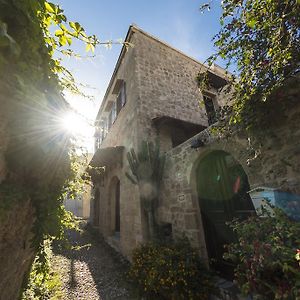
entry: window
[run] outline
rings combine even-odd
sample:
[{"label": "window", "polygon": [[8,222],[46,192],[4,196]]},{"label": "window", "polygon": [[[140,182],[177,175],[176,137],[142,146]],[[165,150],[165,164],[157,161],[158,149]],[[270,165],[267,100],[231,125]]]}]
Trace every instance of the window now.
[{"label": "window", "polygon": [[118,94],[117,99],[113,102],[114,101],[109,101],[107,106],[106,107],[106,111],[110,111],[106,121],[106,126],[104,132],[104,138],[111,127],[114,123],[118,115],[122,108],[126,103],[126,88],[124,80],[118,79],[113,91],[112,94]]},{"label": "window", "polygon": [[216,122],[216,113],[214,105],[213,96],[204,95],[203,98],[205,106],[206,112],[208,119],[208,124],[210,125]]}]

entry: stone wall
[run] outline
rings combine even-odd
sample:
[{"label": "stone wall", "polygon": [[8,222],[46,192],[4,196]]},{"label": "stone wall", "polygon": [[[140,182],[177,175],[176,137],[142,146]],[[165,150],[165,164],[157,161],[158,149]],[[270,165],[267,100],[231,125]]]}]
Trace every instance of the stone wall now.
[{"label": "stone wall", "polygon": [[[131,183],[125,175],[126,172],[130,172],[126,156],[127,152],[133,147],[137,152],[142,140],[155,140],[158,135],[163,150],[168,152],[172,147],[170,131],[164,128],[159,132],[153,124],[152,119],[157,117],[166,116],[180,120],[204,126],[208,126],[204,105],[199,105],[202,95],[197,86],[196,77],[203,65],[188,56],[143,32],[142,30],[133,27],[129,30],[128,41],[134,45],[125,52],[122,52],[97,117],[98,120],[108,115],[107,105],[111,102],[116,100],[116,96],[112,92],[118,79],[123,79],[126,83],[127,103],[121,110],[100,147],[102,148],[120,146],[124,147],[122,163],[118,163],[106,165],[104,181],[96,183],[94,187],[100,190],[99,227],[100,233],[126,256],[130,256],[132,249],[139,243],[146,239],[145,220],[140,208],[138,188]],[[121,182],[121,229],[119,242],[115,239],[111,224],[113,217],[113,201],[110,190],[111,183],[116,176]],[[224,97],[220,98],[216,97],[216,101],[223,101]]]},{"label": "stone wall", "polygon": [[[29,199],[3,199],[7,196],[0,192],[0,206],[1,210],[0,215],[0,300],[13,300],[18,299],[24,276],[28,272],[34,257],[34,253],[30,241],[32,237],[31,231],[34,220],[34,210]],[[7,169],[5,156],[8,150],[9,136],[9,132],[8,123],[11,111],[7,108],[9,107],[7,100],[10,99],[5,97],[4,91],[0,97],[0,181],[0,185],[9,175],[9,170]]]},{"label": "stone wall", "polygon": [[199,103],[201,95],[196,82],[196,76],[203,65],[161,42],[149,36],[137,31],[135,41],[135,45],[137,53],[137,64],[138,84],[140,87],[139,117],[141,118],[140,122],[142,128],[148,128],[151,123],[151,119],[160,116],[169,116],[178,119],[198,124],[207,125],[207,120],[204,107],[199,108]]},{"label": "stone wall", "polygon": [[[40,238],[42,234],[53,233],[56,220],[51,219],[51,227],[41,222],[53,215],[53,211],[60,205],[56,198],[56,191],[60,191],[66,179],[70,175],[68,149],[68,140],[62,141],[63,130],[60,135],[57,117],[67,110],[67,104],[61,96],[61,88],[56,76],[51,69],[52,62],[40,24],[39,6],[29,1],[0,1],[0,23],[5,32],[5,42],[0,45],[0,148],[0,300],[14,300],[19,299],[23,280],[29,272],[36,250],[31,247],[32,231],[36,216],[33,206],[37,208],[40,228],[34,232],[40,234],[35,238]],[[48,205],[51,191],[55,195],[51,201],[57,201]],[[28,194],[34,197],[36,201],[30,200]]]},{"label": "stone wall", "polygon": [[31,247],[31,243],[32,235],[31,231],[34,219],[34,211],[29,200],[24,199],[24,201],[13,206],[6,214],[4,218],[1,218],[0,235],[0,300],[14,300],[18,299],[24,277],[28,272],[33,261],[35,253]]},{"label": "stone wall", "polygon": [[[203,64],[170,46],[165,43],[138,29],[133,29],[134,33],[134,43],[136,51],[136,62],[137,84],[139,88],[138,107],[137,107],[139,138],[146,137],[154,140],[159,134],[163,150],[166,151],[172,148],[170,133],[166,128],[157,129],[152,122],[154,118],[166,116],[179,120],[200,125],[204,127],[208,126],[208,122],[202,94],[199,89],[196,78],[199,72],[208,69]],[[228,96],[223,94],[218,94],[217,89],[211,88],[209,92],[214,95],[214,104],[216,108],[228,102]],[[224,76],[224,75],[216,65],[212,71]]]},{"label": "stone wall", "polygon": [[[153,140],[158,136],[162,147],[167,153],[166,167],[162,185],[160,201],[157,216],[159,222],[171,223],[174,237],[185,234],[194,246],[198,247],[203,258],[207,258],[207,253],[201,217],[195,172],[199,162],[208,154],[215,150],[222,150],[232,155],[243,167],[248,177],[251,188],[262,186],[276,187],[286,191],[300,194],[299,185],[300,180],[299,161],[300,150],[297,142],[300,136],[299,124],[300,124],[299,106],[293,108],[290,112],[274,130],[264,133],[265,139],[259,153],[253,151],[245,134],[239,133],[226,138],[211,134],[209,128],[201,132],[192,138],[174,148],[170,139],[170,129],[167,125],[159,130],[152,123],[153,118],[165,116],[192,123],[207,126],[208,124],[204,106],[198,105],[202,98],[195,79],[202,65],[198,62],[139,30],[134,27],[131,30],[129,41],[135,45],[125,53],[113,76],[113,80],[120,78],[127,82],[127,102],[121,111],[101,147],[124,146],[123,157],[121,161],[106,166],[105,176],[103,181],[96,184],[100,191],[100,232],[124,254],[129,257],[133,248],[140,242],[145,241],[144,219],[140,209],[138,189],[128,179],[124,173],[130,172],[126,156],[131,147],[138,151],[141,140]],[[120,242],[116,244],[113,238],[113,202],[110,189],[116,177],[121,181],[121,235]],[[221,92],[216,97],[216,106],[222,106],[229,103],[229,95]],[[202,139],[204,146],[197,149],[191,149],[191,142],[198,138]],[[106,100],[113,100],[113,96],[110,89],[115,85],[111,83]],[[216,89],[208,91],[216,94]],[[216,66],[216,74],[220,71]],[[299,97],[297,93],[294,97]]]},{"label": "stone wall", "polygon": [[[111,86],[113,87],[118,79],[124,80],[126,84],[126,104],[120,111],[114,123],[111,127],[101,146],[101,148],[117,146],[121,145],[130,148],[135,147],[137,140],[137,125],[136,121],[137,107],[136,103],[138,98],[138,89],[136,76],[136,48],[134,47],[128,49],[123,58],[112,81]],[[112,93],[112,88],[110,88],[104,102],[105,104],[109,102],[116,101],[117,95]],[[105,111],[106,104],[97,118],[108,117],[109,111]]]},{"label": "stone wall", "polygon": [[[183,235],[186,235],[194,246],[200,249],[202,257],[207,258],[204,233],[200,212],[199,197],[197,193],[196,178],[195,171],[200,161],[210,153],[216,150],[222,150],[232,155],[243,167],[248,177],[251,189],[256,187],[263,186],[277,188],[282,191],[298,195],[300,195],[300,146],[298,142],[300,138],[300,108],[299,103],[288,113],[286,118],[282,124],[265,133],[265,138],[263,143],[259,149],[259,153],[254,153],[245,134],[239,133],[226,138],[223,138],[211,133],[209,128],[182,144],[167,153],[167,162],[164,176],[158,213],[158,219],[162,222],[172,223],[174,237]],[[205,145],[196,149],[191,148],[191,144],[194,139],[200,139]],[[299,98],[299,94],[293,96]]]},{"label": "stone wall", "polygon": [[[0,142],[1,140],[0,147],[0,183],[5,179],[7,171],[6,169],[5,154],[7,147],[8,143],[7,128],[7,120],[5,117],[5,109],[1,109],[0,112],[0,121],[1,119],[0,126]],[[0,105],[4,106],[3,100],[0,103]]]},{"label": "stone wall", "polygon": [[[100,191],[99,224],[99,230],[109,243],[124,255],[130,257],[133,248],[143,241],[141,213],[139,199],[138,187],[132,184],[125,175],[124,170],[119,164],[115,165],[110,167],[107,171],[102,184],[95,185]],[[115,188],[117,180],[120,180],[120,235],[119,237],[115,235],[114,227],[115,217]]]},{"label": "stone wall", "polygon": [[[101,148],[120,146],[124,147],[121,163],[118,162],[105,165],[105,174],[102,182],[95,183],[94,192],[97,187],[100,192],[99,223],[99,231],[106,239],[109,243],[120,251],[126,256],[130,256],[132,248],[143,240],[141,215],[138,189],[128,179],[125,174],[129,167],[126,156],[127,152],[132,148],[136,149],[139,142],[137,116],[137,104],[139,95],[137,82],[136,59],[137,47],[131,47],[126,52],[120,64],[116,70],[111,86],[113,87],[117,79],[121,79],[125,81],[126,85],[126,103],[119,113],[115,121],[101,145]],[[120,181],[120,187],[121,191],[120,202],[120,213],[121,217],[120,232],[120,238],[114,236],[114,230],[113,226],[114,216],[114,199],[112,189],[113,182],[117,177]],[[110,88],[105,99],[106,103],[110,101],[115,101],[117,95],[113,95]],[[107,116],[105,108],[99,114],[99,118]],[[135,44],[135,37],[132,37],[132,43]]]}]

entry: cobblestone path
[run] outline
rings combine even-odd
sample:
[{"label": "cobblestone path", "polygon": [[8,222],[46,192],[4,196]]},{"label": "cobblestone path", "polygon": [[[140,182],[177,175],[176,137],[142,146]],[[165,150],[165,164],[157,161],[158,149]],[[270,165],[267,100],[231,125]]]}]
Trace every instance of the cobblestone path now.
[{"label": "cobblestone path", "polygon": [[110,248],[105,242],[100,239],[95,239],[93,235],[88,231],[84,230],[81,234],[77,232],[69,232],[69,240],[74,249],[67,250],[54,250],[53,264],[54,270],[60,274],[63,285],[63,292],[64,296],[63,300],[127,300],[138,299],[133,295],[131,287],[126,280],[125,276],[126,268],[125,264],[112,248]]}]

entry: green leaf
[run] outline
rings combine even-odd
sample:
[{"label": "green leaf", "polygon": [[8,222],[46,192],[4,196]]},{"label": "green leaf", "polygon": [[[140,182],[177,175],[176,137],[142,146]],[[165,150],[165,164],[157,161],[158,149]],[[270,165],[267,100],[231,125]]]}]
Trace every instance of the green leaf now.
[{"label": "green leaf", "polygon": [[248,21],[247,24],[250,28],[254,28],[256,24],[257,23],[255,19],[252,19]]},{"label": "green leaf", "polygon": [[86,45],[86,52],[92,51],[93,53],[94,51],[94,46],[92,44],[88,43]]},{"label": "green leaf", "polygon": [[80,32],[82,29],[81,25],[77,22],[75,22],[74,26],[75,24],[75,30],[78,32]]},{"label": "green leaf", "polygon": [[63,31],[68,31],[65,25],[63,24],[61,24],[60,27]]},{"label": "green leaf", "polygon": [[67,39],[63,34],[61,37],[60,35],[59,42],[61,46],[62,46],[66,45],[67,41]]},{"label": "green leaf", "polygon": [[73,29],[76,30],[76,26],[74,22],[69,22],[69,26]]},{"label": "green leaf", "polygon": [[59,30],[61,29],[55,31],[55,36],[57,36],[58,37],[63,35],[64,34],[63,30]]},{"label": "green leaf", "polygon": [[226,57],[225,53],[221,52],[220,55],[221,58],[223,59],[227,58]]},{"label": "green leaf", "polygon": [[71,45],[72,43],[72,38],[68,37],[66,37],[66,38],[68,45]]},{"label": "green leaf", "polygon": [[47,11],[51,13],[55,13],[55,11],[53,7],[53,4],[51,4],[47,2],[45,2],[45,6],[46,10]]}]

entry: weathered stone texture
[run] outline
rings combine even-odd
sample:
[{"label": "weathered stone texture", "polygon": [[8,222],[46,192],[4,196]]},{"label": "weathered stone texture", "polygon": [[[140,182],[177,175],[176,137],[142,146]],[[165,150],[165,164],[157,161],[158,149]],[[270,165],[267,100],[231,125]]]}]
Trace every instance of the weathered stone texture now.
[{"label": "weathered stone texture", "polygon": [[25,200],[20,203],[13,206],[10,210],[6,212],[5,216],[1,218],[0,229],[0,295],[0,300],[14,300],[18,299],[21,287],[25,274],[28,272],[34,258],[35,254],[31,246],[31,242],[32,236],[31,231],[34,220],[33,208],[29,200]]},{"label": "weathered stone texture", "polygon": [[[167,165],[164,176],[158,215],[161,221],[172,223],[174,235],[185,235],[189,238],[193,245],[200,248],[203,256],[206,257],[206,250],[197,191],[195,184],[195,169],[203,158],[211,152],[217,150],[222,150],[231,154],[243,167],[248,177],[251,188],[262,186],[277,188],[282,191],[288,192],[300,195],[300,150],[299,146],[300,132],[299,128],[300,120],[300,107],[298,103],[288,115],[284,122],[279,126],[268,130],[265,134],[264,141],[256,157],[249,146],[249,141],[240,134],[236,134],[230,137],[224,138],[219,137],[210,133],[208,128],[186,142],[167,152]],[[191,149],[191,143],[193,139],[201,139],[206,145],[197,149]],[[259,143],[254,146],[258,147]]]},{"label": "weathered stone texture", "polygon": [[6,112],[4,99],[0,96],[0,105],[3,109],[0,109],[0,183],[5,179],[7,171],[6,169],[5,156],[6,150],[8,145],[7,126],[7,119],[5,116]]},{"label": "weathered stone texture", "polygon": [[203,125],[207,125],[207,119],[204,107],[200,107],[199,103],[202,98],[201,94],[197,86],[196,77],[202,65],[199,63],[176,50],[152,38],[141,33],[137,32],[135,39],[135,45],[137,53],[136,64],[138,78],[139,94],[138,112],[140,136],[146,135],[154,137],[156,134],[151,121],[154,117],[167,116],[181,120]]},{"label": "weathered stone texture", "polygon": [[[101,145],[101,148],[120,146],[125,146],[121,164],[117,163],[106,166],[104,181],[100,184],[95,186],[99,188],[100,194],[100,200],[99,231],[111,244],[125,255],[129,257],[132,249],[138,243],[142,242],[142,229],[138,190],[128,179],[125,174],[125,169],[127,172],[129,168],[126,156],[127,152],[132,148],[136,149],[139,142],[139,138],[137,132],[138,128],[137,119],[137,112],[138,90],[136,74],[136,46],[128,49],[117,70],[112,82],[113,87],[117,79],[123,79],[126,83],[126,104],[121,110],[105,139]],[[117,177],[120,181],[120,213],[121,217],[120,232],[120,238],[114,236],[115,203],[113,182]],[[105,103],[116,100],[117,95],[113,95],[109,89]],[[99,117],[107,117],[107,113],[104,108]]]},{"label": "weathered stone texture", "polygon": [[[11,199],[7,206],[1,204],[5,201],[0,194],[0,204],[1,208],[0,221],[0,300],[14,300],[18,299],[24,276],[29,270],[34,256],[34,252],[31,246],[30,240],[32,237],[31,231],[34,220],[34,210],[29,199],[20,199],[22,200]],[[8,150],[9,136],[8,121],[11,116],[8,107],[6,99],[12,100],[3,93],[0,97],[0,180],[0,184],[6,179],[9,173],[7,169],[5,156]]]},{"label": "weathered stone texture", "polygon": [[[153,123],[153,118],[164,116],[191,123],[201,125],[203,129],[208,125],[205,107],[198,104],[202,97],[195,79],[203,65],[152,37],[133,26],[130,30],[129,41],[135,45],[125,53],[111,80],[124,79],[127,85],[127,103],[122,109],[101,147],[124,146],[122,163],[107,166],[106,174],[102,186],[98,184],[100,191],[100,231],[107,238],[112,237],[113,233],[112,227],[113,207],[111,193],[109,189],[114,178],[118,177],[121,183],[121,236],[118,249],[129,258],[133,248],[140,242],[145,241],[144,219],[140,209],[138,188],[125,177],[125,172],[130,172],[126,157],[126,153],[133,147],[137,153],[141,140],[155,140],[158,136],[162,148],[167,154],[167,160],[162,184],[157,217],[159,222],[172,224],[173,237],[184,235],[188,237],[194,246],[198,247],[203,257],[207,259],[207,253],[197,191],[195,171],[201,159],[214,150],[222,150],[231,154],[243,167],[248,177],[251,188],[258,186],[269,186],[300,194],[300,151],[298,142],[300,137],[300,105],[295,106],[289,116],[271,132],[265,133],[265,140],[257,156],[251,148],[245,134],[241,133],[225,138],[210,133],[210,129],[203,130],[190,139],[173,148],[170,132],[174,129],[167,125],[158,129]],[[228,104],[230,95],[221,93],[216,96],[215,107]],[[107,101],[115,99],[111,92],[111,84],[99,114],[104,114],[104,108]],[[191,148],[191,141],[199,137],[204,145],[196,150]],[[215,66],[216,75],[221,71]],[[297,93],[293,97],[300,97]]]}]

